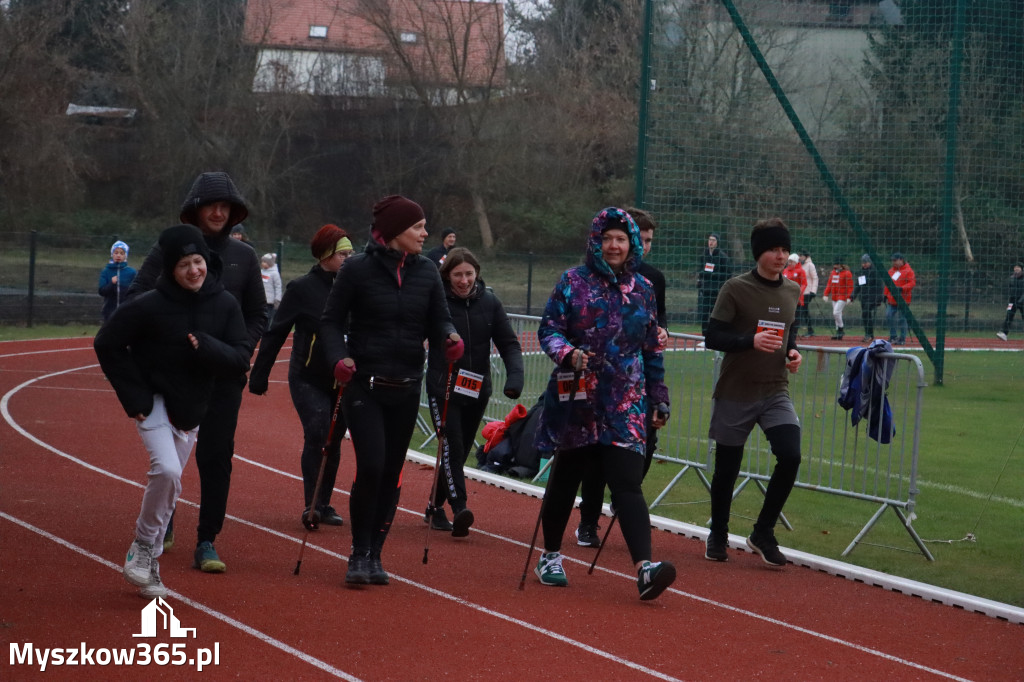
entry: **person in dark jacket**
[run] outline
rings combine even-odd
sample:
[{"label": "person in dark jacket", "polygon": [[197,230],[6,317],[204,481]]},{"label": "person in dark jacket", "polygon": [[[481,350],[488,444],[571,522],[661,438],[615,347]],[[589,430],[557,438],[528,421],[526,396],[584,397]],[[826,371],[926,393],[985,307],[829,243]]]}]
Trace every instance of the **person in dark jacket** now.
[{"label": "person in dark jacket", "polygon": [[125,242],[118,240],[111,246],[110,255],[110,260],[101,272],[99,280],[98,293],[104,300],[101,312],[102,320],[106,321],[123,300],[127,300],[126,294],[136,275],[136,271],[127,264],[129,246]]},{"label": "person in dark jacket", "polygon": [[457,237],[456,231],[452,227],[448,227],[441,231],[441,244],[435,247],[425,254],[427,258],[433,262],[440,269],[443,265],[447,256],[451,249],[455,248]]},{"label": "person in dark jacket", "polygon": [[[195,179],[181,207],[180,221],[200,228],[210,252],[218,256],[224,266],[219,278],[224,287],[240,304],[248,335],[250,356],[263,333],[267,320],[266,303],[258,257],[250,245],[230,237],[231,229],[249,215],[244,200],[228,174],[223,172],[205,172]],[[219,379],[197,443],[195,459],[200,476],[200,505],[196,547],[193,555],[195,567],[205,572],[218,573],[227,570],[212,544],[223,527],[230,485],[235,431],[246,379],[244,371],[236,375]],[[128,293],[129,298],[152,289],[161,270],[162,255],[158,244],[150,251]],[[168,545],[173,544],[173,524],[168,529]]]},{"label": "person in dark jacket", "polygon": [[293,327],[295,331],[289,365],[288,382],[291,399],[302,424],[304,438],[300,461],[304,491],[304,509],[300,518],[307,529],[316,529],[320,523],[337,526],[343,525],[343,519],[330,503],[340,459],[340,444],[346,428],[343,414],[338,415],[331,442],[327,444],[328,452],[315,515],[309,513],[322,458],[322,449],[330,432],[332,416],[338,389],[332,366],[328,363],[319,334],[322,311],[337,272],[352,253],[352,245],[343,229],[331,223],[321,227],[311,240],[311,252],[317,260],[308,273],[290,282],[287,286],[273,323],[262,338],[249,380],[249,392],[263,396],[268,390],[269,376],[279,353]]},{"label": "person in dark jacket", "polygon": [[862,341],[866,343],[874,340],[874,320],[876,308],[884,301],[883,286],[873,265],[871,257],[867,254],[863,254],[861,258],[861,269],[854,280],[854,289],[850,301],[860,300],[862,323],[864,327],[864,336]]},{"label": "person in dark jacket", "polygon": [[345,581],[350,584],[386,584],[390,581],[382,566],[381,552],[397,507],[401,472],[418,413],[424,362],[424,341],[445,348],[445,362],[456,362],[463,354],[463,342],[454,329],[438,269],[420,253],[428,231],[421,206],[400,195],[390,195],[374,205],[371,238],[364,251],[351,257],[335,278],[321,319],[321,335],[328,362],[334,366],[335,377],[344,387],[343,408],[355,451],[356,475],[350,494],[350,523],[352,531],[352,549]]},{"label": "person in dark jacket", "polygon": [[210,273],[220,268],[219,260],[211,255],[199,230],[191,225],[177,225],[161,233],[162,272],[156,283],[156,288],[119,307],[95,336],[94,347],[102,369],[128,416],[136,420],[138,432],[149,455],[149,473],[132,544],[126,556],[123,574],[147,598],[167,595],[159,574],[158,557],[162,554],[165,531],[181,489],[180,477],[196,439],[197,429],[212,404],[217,379],[237,376],[248,369],[250,350],[241,312],[237,302]]},{"label": "person in dark jacket", "polygon": [[1024,309],[1021,308],[1024,303],[1024,263],[1019,262],[1014,265],[1012,273],[1009,280],[1009,295],[1005,319],[1001,330],[996,334],[1001,340],[1006,341],[1015,315],[1019,312],[1022,318],[1024,318]]},{"label": "person in dark jacket", "polygon": [[720,241],[718,233],[711,233],[699,264],[700,269],[697,277],[698,299],[698,311],[701,323],[701,333],[706,334],[707,327],[709,318],[719,291],[729,276],[729,259],[727,255],[720,247]]},{"label": "person in dark jacket", "polygon": [[[456,537],[466,537],[475,517],[467,507],[464,466],[492,392],[490,372],[490,349],[493,342],[507,370],[503,394],[514,400],[520,396],[525,381],[521,346],[498,297],[486,287],[479,277],[480,263],[468,249],[456,248],[449,252],[440,271],[453,324],[466,345],[463,357],[449,369],[443,348],[431,345],[427,375],[427,391],[432,419],[436,430],[444,417],[445,427],[437,487],[425,517],[433,529],[449,531]],[[453,511],[453,522],[448,521],[443,506],[446,497]],[[446,411],[444,403],[447,388],[449,397]]]}]

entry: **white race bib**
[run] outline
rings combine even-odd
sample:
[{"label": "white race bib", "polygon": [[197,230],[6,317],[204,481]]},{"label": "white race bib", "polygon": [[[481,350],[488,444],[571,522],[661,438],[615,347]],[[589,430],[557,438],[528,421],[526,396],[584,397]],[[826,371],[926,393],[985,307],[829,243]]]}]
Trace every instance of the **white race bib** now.
[{"label": "white race bib", "polygon": [[859,286],[865,286],[867,277],[863,275],[859,275],[857,281]]},{"label": "white race bib", "polygon": [[709,273],[713,273],[715,269],[715,264],[710,262],[706,262],[704,268],[704,272]]},{"label": "white race bib", "polygon": [[765,320],[759,320],[757,324],[756,334],[765,331],[769,331],[775,336],[781,339],[783,338],[786,326],[784,322]]},{"label": "white race bib", "polygon": [[473,398],[479,398],[484,380],[484,376],[464,369],[460,369],[455,379],[453,388],[454,392]]}]

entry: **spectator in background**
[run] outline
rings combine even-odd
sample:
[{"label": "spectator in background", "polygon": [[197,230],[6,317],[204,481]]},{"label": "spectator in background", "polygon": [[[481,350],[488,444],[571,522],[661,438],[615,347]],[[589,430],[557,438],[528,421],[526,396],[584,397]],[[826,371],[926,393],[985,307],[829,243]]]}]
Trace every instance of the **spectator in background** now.
[{"label": "spectator in background", "polygon": [[1013,271],[1010,276],[1009,287],[1009,295],[1005,319],[1001,330],[995,335],[1002,340],[1006,342],[1015,315],[1019,312],[1024,319],[1024,310],[1022,310],[1022,304],[1024,304],[1024,263],[1018,262],[1013,267]]},{"label": "spectator in background", "polygon": [[282,300],[283,290],[281,277],[276,264],[276,256],[272,253],[266,253],[261,258],[261,275],[266,299],[267,321],[268,329],[273,321],[274,315]]},{"label": "spectator in background", "polygon": [[[433,344],[429,350],[426,389],[431,417],[437,430],[443,418],[447,419],[436,490],[424,518],[436,530],[450,531],[453,537],[466,537],[474,520],[473,512],[467,507],[464,467],[491,395],[491,348],[492,340],[505,366],[506,378],[502,393],[512,400],[518,399],[523,389],[524,373],[521,345],[499,298],[479,278],[480,263],[468,249],[454,248],[448,253],[440,271],[452,320],[457,333],[467,342],[462,358],[452,365],[450,376],[444,348]],[[453,513],[453,522],[448,522],[443,505],[447,498]],[[446,394],[448,398],[446,414],[444,402]]]},{"label": "spectator in background", "polygon": [[109,262],[101,272],[99,279],[98,293],[104,299],[101,311],[102,319],[105,322],[125,299],[126,294],[136,275],[136,271],[127,264],[129,246],[123,241],[118,240],[111,246]]},{"label": "spectator in background", "polygon": [[782,275],[786,278],[798,284],[800,288],[800,295],[797,308],[798,316],[795,321],[793,331],[795,339],[799,328],[799,309],[804,306],[804,292],[806,288],[806,276],[802,267],[799,262],[798,254],[789,254],[787,263]]},{"label": "spectator in background", "polygon": [[836,256],[823,295],[823,299],[827,304],[831,297],[833,317],[836,325],[836,332],[831,338],[835,340],[842,340],[844,336],[844,325],[843,312],[853,292],[853,282],[852,275],[846,265],[842,256]]},{"label": "spectator in background", "polygon": [[[892,265],[888,273],[894,284],[907,306],[912,302],[912,291],[916,284],[916,278],[913,270],[901,253],[897,252],[892,255]],[[888,304],[886,314],[890,330],[890,342],[896,345],[905,345],[909,329],[908,322],[905,315],[901,313],[892,292],[886,287],[885,296]]]},{"label": "spectator in background", "polygon": [[810,337],[814,335],[811,313],[811,303],[816,296],[819,283],[819,279],[816,267],[808,251],[801,251],[799,254],[799,261],[804,270],[807,281],[807,285],[804,295],[804,305],[798,309],[798,319],[797,323],[799,327],[801,311],[803,316],[804,323],[807,327],[806,337]]},{"label": "spectator in background", "polygon": [[697,304],[698,312],[701,324],[701,333],[705,335],[710,314],[720,289],[729,276],[729,259],[726,253],[720,249],[718,233],[711,233],[708,237],[707,246],[704,250],[699,264],[700,268],[697,278],[698,299]]},{"label": "spectator in background", "polygon": [[441,231],[441,244],[429,251],[425,256],[430,260],[440,269],[444,263],[446,257],[450,250],[454,248],[457,240],[455,229],[448,227]]},{"label": "spectator in background", "polygon": [[861,269],[856,278],[851,301],[860,299],[862,323],[864,327],[863,343],[868,343],[874,339],[874,323],[875,309],[884,301],[883,286],[879,277],[868,254],[863,254],[861,258]]},{"label": "spectator in background", "polygon": [[331,442],[326,444],[327,457],[315,516],[310,514],[313,494],[322,460],[322,450],[326,443],[337,395],[338,387],[320,335],[321,315],[330,290],[338,271],[354,250],[343,228],[328,223],[320,228],[310,241],[310,250],[316,262],[307,273],[288,284],[274,320],[262,337],[259,351],[250,374],[249,392],[263,396],[269,389],[269,376],[281,348],[294,328],[288,372],[289,393],[303,427],[303,443],[300,459],[304,493],[304,507],[300,520],[309,529],[316,529],[320,523],[335,526],[343,525],[343,519],[330,503],[340,460],[340,444],[346,429],[344,415],[339,413]]},{"label": "spectator in background", "polygon": [[232,227],[230,234],[230,237],[234,239],[245,243],[251,245],[251,243],[243,224],[239,224]]}]

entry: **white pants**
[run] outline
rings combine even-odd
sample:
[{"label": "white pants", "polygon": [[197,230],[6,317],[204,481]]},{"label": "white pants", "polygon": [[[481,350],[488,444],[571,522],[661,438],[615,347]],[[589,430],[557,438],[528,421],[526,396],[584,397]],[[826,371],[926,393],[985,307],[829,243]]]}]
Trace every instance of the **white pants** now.
[{"label": "white pants", "polygon": [[838,330],[844,327],[844,322],[842,313],[848,302],[845,300],[833,300],[832,302],[833,316]]},{"label": "white pants", "polygon": [[162,554],[164,535],[181,490],[181,476],[197,437],[198,427],[189,431],[182,431],[169,423],[162,395],[155,395],[153,409],[149,416],[142,422],[135,423],[149,457],[148,481],[143,496],[141,509],[136,524],[136,539],[153,544],[154,557]]}]

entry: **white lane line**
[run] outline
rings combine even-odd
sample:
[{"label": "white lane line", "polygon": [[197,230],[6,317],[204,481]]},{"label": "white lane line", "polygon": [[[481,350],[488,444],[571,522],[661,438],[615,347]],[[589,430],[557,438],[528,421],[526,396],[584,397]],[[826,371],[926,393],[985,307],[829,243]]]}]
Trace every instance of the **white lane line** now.
[{"label": "white lane line", "polygon": [[[704,604],[720,608],[826,641],[948,679],[966,681],[964,678],[874,649],[793,624],[673,588],[668,588],[670,592],[689,598]],[[395,579],[454,602],[519,625],[658,678],[669,680],[675,679],[627,660],[556,633],[433,588],[392,574]],[[12,427],[27,438],[54,453],[89,469],[140,488],[145,486],[102,469],[61,451],[31,435],[14,422],[8,410],[9,399],[13,394],[37,381],[96,366],[92,365],[84,367],[65,370],[26,381],[9,391],[0,402],[0,413]],[[262,531],[299,543],[298,539],[234,516],[226,515],[232,520]],[[258,467],[289,477],[297,477],[259,462]],[[607,573],[625,578],[632,582],[635,578],[626,574],[598,567]],[[344,556],[307,544],[330,555],[347,560]],[[508,538],[499,538],[524,547],[525,544]],[[257,464],[251,460],[236,455],[236,458],[251,464]],[[417,514],[411,510],[400,508],[403,512]],[[583,565],[589,565],[582,561],[574,560]],[[180,500],[195,507],[191,502]]]},{"label": "white lane line", "polygon": [[[360,679],[334,667],[271,636],[201,603],[195,601],[173,590],[168,590],[168,593],[183,603],[199,611],[215,618],[257,639],[266,644],[278,649],[338,678],[354,682],[359,682]],[[0,511],[0,517],[25,529],[41,536],[87,558],[91,559],[104,566],[121,573],[122,567],[66,540],[22,520]]]}]

